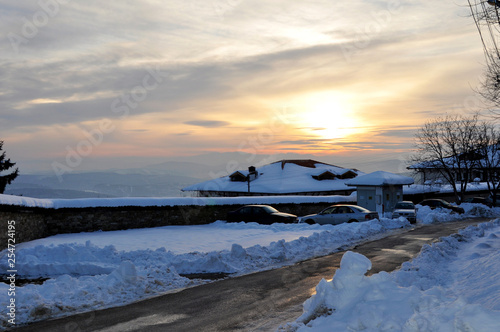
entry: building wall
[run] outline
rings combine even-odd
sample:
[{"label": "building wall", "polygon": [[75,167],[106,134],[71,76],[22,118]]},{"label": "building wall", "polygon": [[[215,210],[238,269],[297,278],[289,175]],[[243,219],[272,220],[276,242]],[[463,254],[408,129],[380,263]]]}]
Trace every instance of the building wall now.
[{"label": "building wall", "polygon": [[357,190],[357,204],[371,211],[376,211],[376,189],[375,187],[371,187],[365,186],[367,187],[358,187]]},{"label": "building wall", "polygon": [[[444,184],[446,181],[442,174],[438,170],[434,169],[422,169],[415,172],[413,176],[415,178],[415,182],[419,184],[423,184],[427,181],[433,181],[441,180]],[[483,170],[479,169],[477,170],[473,170],[469,181],[472,182],[475,178],[479,178],[481,183],[487,181],[487,173]],[[465,173],[460,174],[458,171],[454,171],[457,182],[465,178]]]},{"label": "building wall", "polygon": [[382,188],[382,192],[383,198],[382,196],[383,211],[386,212],[391,212],[393,211],[396,204],[398,202],[403,200],[403,190],[401,185],[397,185],[399,186],[386,186]]},{"label": "building wall", "polygon": [[357,189],[357,201],[358,205],[372,211],[377,211],[381,216],[383,212],[391,212],[394,208],[395,204],[399,201],[403,200],[403,194],[402,186],[386,186],[382,187],[368,186],[358,186]]}]

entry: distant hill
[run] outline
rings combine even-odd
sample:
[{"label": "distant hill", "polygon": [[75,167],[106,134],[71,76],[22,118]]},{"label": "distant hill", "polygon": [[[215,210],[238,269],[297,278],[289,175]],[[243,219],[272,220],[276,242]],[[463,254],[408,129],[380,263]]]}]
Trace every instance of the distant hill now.
[{"label": "distant hill", "polygon": [[[119,168],[95,171],[82,171],[64,174],[61,182],[53,172],[23,174],[21,169],[21,174],[11,185],[7,186],[5,193],[40,198],[84,198],[107,197],[176,197],[185,195],[180,190],[185,187],[216,178],[225,176],[237,170],[246,170],[250,166],[262,166],[283,159],[313,159],[347,168],[355,168],[366,173],[378,170],[384,170],[396,173],[402,169],[402,162],[398,160],[374,160],[364,155],[348,158],[344,158],[332,156],[317,156],[292,153],[269,155],[263,155],[238,152],[211,152],[206,154],[183,157],[177,157],[166,161],[137,168]],[[128,163],[121,161],[124,166]]]},{"label": "distant hill", "polygon": [[25,196],[35,198],[43,198],[66,199],[89,198],[111,198],[114,196],[107,195],[100,193],[86,191],[70,190],[61,189],[41,188],[28,187],[22,188],[18,188],[10,189],[6,190],[5,194],[21,196]]},{"label": "distant hill", "polygon": [[7,194],[21,195],[38,198],[82,198],[105,197],[176,197],[182,195],[180,189],[188,185],[199,182],[201,179],[188,176],[176,175],[149,170],[120,170],[116,171],[112,170],[110,171],[92,172],[86,172],[71,174],[65,174],[61,183],[56,175],[40,174],[20,175],[12,184],[8,186],[5,192]]}]

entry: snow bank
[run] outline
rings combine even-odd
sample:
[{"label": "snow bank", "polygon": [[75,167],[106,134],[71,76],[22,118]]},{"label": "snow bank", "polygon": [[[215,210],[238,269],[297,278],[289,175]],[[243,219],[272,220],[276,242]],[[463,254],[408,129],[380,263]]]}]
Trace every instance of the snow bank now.
[{"label": "snow bank", "polygon": [[244,197],[168,197],[164,198],[158,197],[141,197],[135,198],[131,197],[117,198],[95,198],[73,199],[39,199],[19,196],[0,194],[0,205],[14,205],[30,207],[55,208],[55,209],[64,208],[108,207],[137,206],[145,207],[148,206],[185,206],[196,205],[200,206],[213,205],[235,205],[258,204],[321,203],[327,203],[350,202],[356,201],[356,194],[349,196],[266,196]]},{"label": "snow bank", "polygon": [[500,219],[474,227],[470,227],[435,244],[425,246],[418,257],[402,266],[401,270],[392,273],[382,272],[368,277],[364,275],[371,267],[371,262],[365,256],[349,251],[342,258],[341,265],[330,282],[322,280],[316,288],[316,293],[304,303],[304,313],[296,322],[280,327],[279,331],[405,331],[475,331],[490,332],[497,331],[500,324],[500,300],[498,296],[500,289],[500,267],[498,263],[500,256]]},{"label": "snow bank", "polygon": [[472,217],[476,217],[493,218],[500,217],[500,208],[490,208],[482,204],[472,203],[463,203],[459,206],[464,209],[465,213],[463,214],[459,214],[447,209],[438,208],[433,210],[427,206],[416,205],[417,211],[417,219],[419,223],[426,224],[449,222],[455,220],[463,220]]},{"label": "snow bank", "polygon": [[[16,288],[17,305],[16,320],[19,324],[90,310],[120,305],[183,288],[206,282],[202,280],[190,280],[182,274],[223,272],[238,275],[282,266],[313,257],[331,253],[402,227],[410,227],[406,220],[381,219],[352,224],[331,225],[284,224],[262,225],[254,223],[227,223],[219,221],[210,225],[202,225],[211,232],[220,234],[220,246],[228,249],[213,251],[199,251],[197,237],[189,239],[193,252],[184,247],[183,253],[175,253],[176,248],[164,243],[164,247],[156,248],[156,244],[151,248],[136,235],[142,230],[128,231],[129,243],[138,242],[143,243],[143,249],[119,250],[113,245],[99,246],[88,240],[89,233],[75,234],[71,239],[80,236],[75,242],[54,244],[54,237],[23,244],[16,248],[16,265],[18,277],[34,278],[45,277],[51,278],[40,285],[31,284]],[[3,326],[8,326],[6,312],[8,285],[0,283],[0,315]],[[259,230],[262,235],[259,243],[251,246],[243,246],[245,235]],[[0,252],[0,268],[7,270],[7,252]],[[119,235],[121,231],[96,233],[108,235],[107,243],[114,243],[114,237]],[[189,238],[190,227],[184,225],[184,235]],[[149,233],[146,237],[153,242],[158,242]],[[228,241],[228,235],[239,240],[235,242]],[[158,232],[158,237],[162,237],[162,232]],[[281,240],[268,242],[277,238]],[[183,236],[179,232],[175,236]]]}]

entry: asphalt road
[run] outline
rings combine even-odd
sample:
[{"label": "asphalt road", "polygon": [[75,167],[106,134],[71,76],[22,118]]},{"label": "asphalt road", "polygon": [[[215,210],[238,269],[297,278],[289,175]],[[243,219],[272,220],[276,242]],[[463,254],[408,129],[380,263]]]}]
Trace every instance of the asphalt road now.
[{"label": "asphalt road", "polygon": [[[283,323],[294,321],[302,312],[302,303],[314,293],[315,287],[322,278],[331,279],[339,265],[344,251],[334,254],[301,262],[291,266],[218,281],[120,307],[91,312],[55,320],[45,321],[15,329],[19,331],[53,332],[58,331],[97,331],[102,332],[121,331],[170,331],[174,332],[193,331],[274,331]],[[460,229],[488,220],[486,218],[422,226],[409,230],[403,230],[381,239],[359,245],[351,250],[367,256],[372,262],[372,268],[367,274],[372,274],[381,271],[392,271],[419,253],[422,246],[437,241],[441,237],[456,233]]]}]

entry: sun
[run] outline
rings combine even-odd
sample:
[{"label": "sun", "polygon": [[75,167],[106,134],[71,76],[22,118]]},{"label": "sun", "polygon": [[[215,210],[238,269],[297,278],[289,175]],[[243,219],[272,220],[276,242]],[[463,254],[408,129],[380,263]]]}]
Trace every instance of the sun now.
[{"label": "sun", "polygon": [[310,131],[324,139],[336,139],[345,138],[359,132],[361,125],[360,121],[356,116],[351,106],[346,97],[333,93],[318,93],[306,97],[303,103],[301,116],[301,121],[303,124],[303,128]]}]

